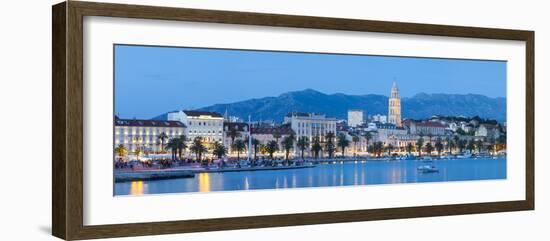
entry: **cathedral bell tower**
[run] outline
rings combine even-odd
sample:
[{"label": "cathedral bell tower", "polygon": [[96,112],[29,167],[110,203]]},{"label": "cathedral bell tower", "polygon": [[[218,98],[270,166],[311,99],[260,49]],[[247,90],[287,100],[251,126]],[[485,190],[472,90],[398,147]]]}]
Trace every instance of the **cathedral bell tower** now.
[{"label": "cathedral bell tower", "polygon": [[395,82],[394,82],[391,90],[391,94],[389,99],[388,118],[388,122],[394,124],[398,127],[402,127],[401,116],[401,107],[400,102],[399,91],[397,86]]}]

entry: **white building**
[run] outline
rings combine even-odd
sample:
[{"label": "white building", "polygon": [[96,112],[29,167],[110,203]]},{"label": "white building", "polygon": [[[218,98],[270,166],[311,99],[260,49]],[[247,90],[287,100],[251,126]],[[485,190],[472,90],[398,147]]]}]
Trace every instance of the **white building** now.
[{"label": "white building", "polygon": [[348,110],[348,126],[351,127],[356,127],[363,124],[364,122],[364,118],[365,114],[363,110]]},{"label": "white building", "polygon": [[417,135],[413,135],[408,133],[407,129],[402,127],[398,127],[394,124],[386,123],[376,123],[376,127],[377,129],[376,134],[373,139],[380,142],[385,146],[391,145],[396,149],[393,151],[403,151],[409,143],[414,145],[418,137]]},{"label": "white building", "polygon": [[211,144],[216,141],[222,143],[223,143],[223,117],[219,113],[213,112],[199,111],[195,111],[181,110],[183,111],[169,112],[167,116],[168,120],[175,121],[179,121],[186,125],[187,129],[187,138],[191,141],[196,137],[200,136],[206,144]]},{"label": "white building", "polygon": [[441,122],[430,121],[426,121],[418,122],[411,120],[405,120],[404,125],[409,129],[409,133],[414,135],[435,136],[441,136],[446,134],[446,132],[447,126],[440,123]]},{"label": "white building", "polygon": [[387,122],[387,117],[388,116],[384,115],[377,114],[372,116],[372,122],[388,123]]},{"label": "white building", "polygon": [[487,124],[480,124],[478,129],[475,132],[475,136],[482,137],[492,138],[496,139],[500,137],[500,131],[497,125]]},{"label": "white building", "polygon": [[291,128],[296,134],[296,140],[304,136],[308,138],[311,144],[315,137],[319,137],[322,142],[325,141],[325,135],[330,132],[334,133],[336,136],[336,122],[337,122],[335,118],[327,118],[325,115],[312,113],[290,113],[285,116],[285,123],[290,123]]},{"label": "white building", "polygon": [[[186,131],[186,125],[179,121],[144,120],[130,119],[120,119],[116,116],[114,125],[115,129],[114,141],[116,146],[122,143],[131,154],[138,149],[144,152],[148,152],[155,153],[165,149],[160,147],[162,144],[166,145],[170,139],[183,135]],[[160,133],[165,133],[167,136],[163,144],[159,137]]]}]

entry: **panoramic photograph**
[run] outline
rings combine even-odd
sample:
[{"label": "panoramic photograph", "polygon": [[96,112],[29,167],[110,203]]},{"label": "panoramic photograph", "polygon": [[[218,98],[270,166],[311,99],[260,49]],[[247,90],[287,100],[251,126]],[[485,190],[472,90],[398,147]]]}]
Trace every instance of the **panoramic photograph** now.
[{"label": "panoramic photograph", "polygon": [[334,188],[346,186],[497,180],[506,179],[507,166],[506,149],[506,61],[433,58],[228,49],[132,45],[116,44],[114,48],[113,172],[114,178],[114,195],[135,196],[153,194],[187,193],[305,188]]}]

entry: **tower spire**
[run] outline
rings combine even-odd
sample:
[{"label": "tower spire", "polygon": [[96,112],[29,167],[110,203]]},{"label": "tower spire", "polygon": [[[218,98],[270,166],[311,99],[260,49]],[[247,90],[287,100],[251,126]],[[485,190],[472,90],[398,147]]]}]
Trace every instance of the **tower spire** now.
[{"label": "tower spire", "polygon": [[224,116],[224,121],[229,122],[229,116],[227,107],[226,106],[225,112],[223,118]]},{"label": "tower spire", "polygon": [[402,127],[401,118],[401,110],[399,92],[396,82],[393,82],[393,83],[389,100],[388,117],[388,122],[394,124],[398,127]]}]

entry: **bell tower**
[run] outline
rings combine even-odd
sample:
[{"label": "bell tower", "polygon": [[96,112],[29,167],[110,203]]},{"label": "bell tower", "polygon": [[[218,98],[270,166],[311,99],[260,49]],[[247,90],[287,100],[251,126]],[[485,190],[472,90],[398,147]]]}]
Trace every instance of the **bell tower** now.
[{"label": "bell tower", "polygon": [[388,117],[388,122],[394,124],[398,127],[402,127],[401,116],[401,107],[400,103],[399,90],[396,83],[394,81],[392,88],[391,87],[391,92],[389,100]]}]

